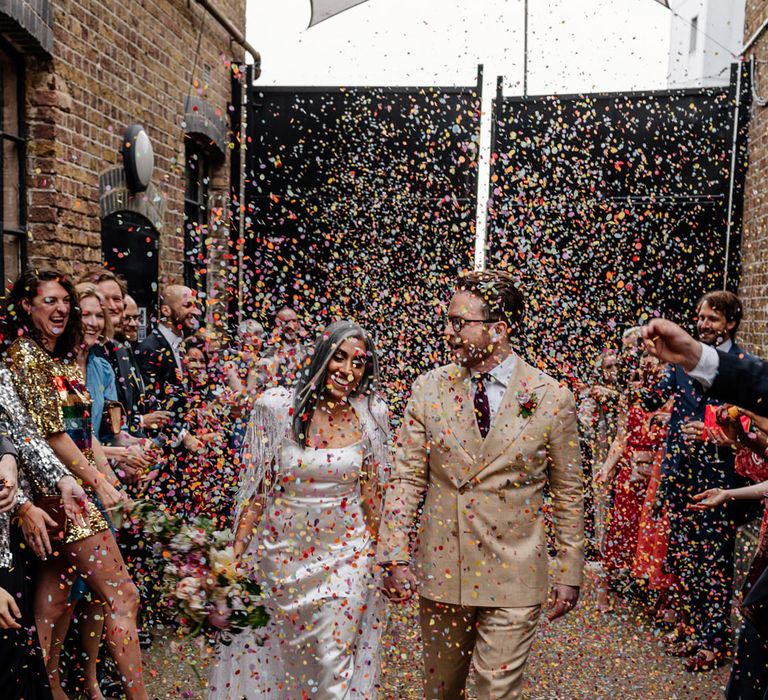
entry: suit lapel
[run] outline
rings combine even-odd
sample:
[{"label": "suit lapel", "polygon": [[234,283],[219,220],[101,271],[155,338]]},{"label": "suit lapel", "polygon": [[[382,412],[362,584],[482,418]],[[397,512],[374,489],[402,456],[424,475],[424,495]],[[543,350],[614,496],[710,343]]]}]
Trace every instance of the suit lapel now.
[{"label": "suit lapel", "polygon": [[[448,368],[448,374],[441,379],[444,385],[439,393],[442,398],[442,411],[458,444],[468,457],[471,464],[479,458],[483,442],[474,413],[474,406],[470,390],[471,385],[469,371],[462,367],[455,365]],[[457,469],[464,471],[457,465]]]},{"label": "suit lapel", "polygon": [[471,473],[462,475],[465,482],[475,477],[490,463],[517,441],[533,416],[523,416],[518,398],[519,394],[536,395],[537,405],[541,405],[542,400],[546,392],[545,384],[539,381],[540,372],[526,363],[518,356],[513,373],[510,378],[497,415],[493,418],[490,429],[475,460]]}]

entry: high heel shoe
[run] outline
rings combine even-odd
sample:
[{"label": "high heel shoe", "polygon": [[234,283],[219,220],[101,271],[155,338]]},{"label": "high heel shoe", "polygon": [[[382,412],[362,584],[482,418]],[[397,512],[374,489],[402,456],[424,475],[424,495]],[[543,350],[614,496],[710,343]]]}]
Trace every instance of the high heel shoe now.
[{"label": "high heel shoe", "polygon": [[723,652],[700,648],[694,655],[690,657],[685,666],[686,671],[693,673],[711,671],[724,665],[727,661],[727,654]]},{"label": "high heel shoe", "polygon": [[665,647],[665,653],[670,656],[677,657],[689,657],[695,655],[698,650],[698,645],[686,629],[678,625],[669,633],[662,638],[662,642]]}]

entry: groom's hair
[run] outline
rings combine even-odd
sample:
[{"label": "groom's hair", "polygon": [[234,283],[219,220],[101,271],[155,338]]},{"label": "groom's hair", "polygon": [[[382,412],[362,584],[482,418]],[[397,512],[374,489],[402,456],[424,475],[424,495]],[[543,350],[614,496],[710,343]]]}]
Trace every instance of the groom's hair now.
[{"label": "groom's hair", "polygon": [[498,320],[506,322],[509,334],[516,330],[522,320],[525,308],[523,295],[517,287],[514,278],[508,273],[500,271],[487,270],[469,272],[459,277],[454,290],[468,292],[479,298],[484,302],[487,320]]}]

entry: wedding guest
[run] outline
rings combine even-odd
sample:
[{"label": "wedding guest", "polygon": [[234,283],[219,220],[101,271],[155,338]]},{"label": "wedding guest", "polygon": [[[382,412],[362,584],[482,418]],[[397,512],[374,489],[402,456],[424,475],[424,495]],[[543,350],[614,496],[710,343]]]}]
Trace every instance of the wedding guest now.
[{"label": "wedding guest", "polygon": [[[741,608],[745,620],[740,631],[730,678],[726,691],[727,700],[763,700],[768,697],[768,461],[765,456],[768,449],[768,421],[746,411],[725,406],[717,410],[716,425],[707,428],[708,437],[721,445],[737,448],[736,462],[738,472],[759,483],[735,489],[712,488],[695,495],[690,509],[697,511],[721,508],[731,501],[749,499],[764,499],[765,507],[757,548],[744,584]],[[745,429],[744,416],[750,420],[749,430]]]},{"label": "wedding guest", "polygon": [[[104,354],[104,343],[119,345],[114,339],[110,316],[103,296],[92,283],[82,283],[75,286],[78,297],[83,335],[83,340],[77,352],[77,363],[86,380],[86,384],[92,401],[91,420],[94,435],[99,439],[106,457],[114,462],[122,480],[133,482],[153,466],[151,445],[138,439],[123,431],[125,414],[123,405],[118,399],[117,383],[114,371]],[[112,355],[117,354],[113,348]]]},{"label": "wedding guest", "polygon": [[585,435],[592,474],[594,526],[594,536],[598,559],[596,563],[597,573],[597,604],[599,612],[608,612],[611,608],[609,597],[609,582],[601,563],[605,542],[605,523],[611,503],[611,492],[608,484],[597,482],[595,478],[599,470],[603,466],[616,435],[618,424],[620,393],[618,383],[619,357],[617,352],[609,348],[602,351],[595,365],[591,385],[588,389],[588,394],[579,404],[579,419]]},{"label": "wedding guest", "polygon": [[[134,425],[134,434],[127,434],[122,430],[123,404],[117,401],[119,395],[113,369],[100,351],[106,342],[116,346],[109,353],[125,371],[122,376],[131,382],[123,385],[123,398],[142,391],[143,383],[131,348],[111,333],[111,322],[114,316],[109,314],[106,301],[96,287],[89,282],[76,285],[83,329],[83,341],[77,353],[77,363],[84,376],[92,401],[91,421],[94,432],[104,441],[103,448],[106,456],[114,461],[116,471],[130,496],[138,496],[142,491],[142,479],[149,477],[157,467],[158,454],[143,432],[142,421],[148,417],[153,420],[152,414],[139,414],[140,422]],[[117,533],[119,546],[132,578],[141,591],[143,603],[156,602],[156,597],[150,594],[151,583],[156,582],[150,577],[147,565],[150,559],[141,533],[123,529]],[[96,661],[102,625],[95,621],[102,618],[88,612],[99,611],[90,600],[79,604],[83,611],[80,617],[81,638],[84,650],[86,682],[96,671]],[[99,667],[101,688],[106,692],[120,685],[116,671],[108,661]],[[139,630],[140,643],[146,648],[150,641],[146,625]],[[122,322],[124,327],[129,327],[134,323],[128,318],[130,307],[125,306]],[[140,621],[146,622],[147,604],[141,610]],[[80,592],[79,584],[76,584],[73,600]],[[135,325],[138,329],[138,309],[135,309]]]},{"label": "wedding guest", "polygon": [[[85,494],[37,431],[14,389],[11,373],[6,368],[0,367],[0,497],[0,687],[8,700],[47,700],[51,695],[43,658],[35,627],[33,606],[35,578],[33,552],[44,557],[52,552],[47,526],[59,527],[61,523],[55,522],[43,511],[33,507],[29,499],[34,496],[29,483],[40,485],[43,489],[60,494],[62,515],[78,526],[84,526]],[[22,528],[10,522],[9,513],[21,521],[29,546],[22,546]]]},{"label": "wedding guest", "polygon": [[[97,440],[93,439],[90,421],[91,402],[82,375],[74,359],[82,338],[81,320],[74,287],[68,278],[52,270],[28,270],[17,279],[10,292],[6,312],[14,340],[7,352],[19,396],[56,455],[108,509],[122,504],[126,497],[116,488],[119,484],[111,470]],[[124,680],[124,689],[128,699],[146,700],[136,629],[136,616],[139,604],[137,590],[127,573],[120,551],[104,517],[95,506],[89,503],[86,527],[66,525],[60,546],[61,556],[47,558],[38,566],[38,587],[35,602],[35,618],[54,696],[63,699],[58,670],[60,646],[68,625],[67,603],[72,582],[67,570],[72,567],[99,599],[109,607],[105,619],[108,647]],[[99,693],[98,687],[89,692]]]},{"label": "wedding guest", "polygon": [[649,355],[644,355],[640,360],[637,373],[622,396],[617,434],[607,457],[596,478],[598,485],[611,484],[613,493],[613,503],[607,518],[603,562],[605,570],[613,580],[626,586],[632,581],[632,571],[638,540],[640,517],[655,456],[662,449],[665,433],[651,428],[657,411],[646,411],[641,403],[640,388],[656,376],[658,361]]},{"label": "wedding guest", "polygon": [[339,321],[328,326],[317,340],[309,367],[292,390],[273,388],[256,400],[244,453],[250,455],[240,481],[238,526],[235,546],[237,555],[258,562],[271,618],[263,646],[252,629],[234,636],[230,643],[220,645],[209,681],[209,699],[259,698],[266,700],[311,696],[319,700],[338,698],[378,698],[384,606],[378,588],[373,556],[379,523],[382,485],[386,478],[389,455],[387,408],[375,393],[379,377],[377,355],[369,334],[351,321]]},{"label": "wedding guest", "polygon": [[211,519],[217,529],[231,528],[235,485],[237,480],[236,465],[228,440],[232,422],[231,414],[234,404],[231,390],[215,383],[209,373],[210,363],[204,339],[196,335],[182,341],[181,352],[187,383],[184,421],[190,434],[195,437],[200,447],[197,451],[180,450],[175,454],[176,468],[179,480],[175,487],[176,497],[167,503],[169,510],[173,513],[187,517],[205,516]]},{"label": "wedding guest", "polygon": [[[656,388],[645,396],[645,406],[653,411],[674,397],[657,500],[667,503],[670,521],[670,536],[667,559],[670,570],[680,581],[681,609],[689,611],[690,622],[682,621],[665,640],[670,654],[690,657],[685,667],[692,672],[712,670],[726,662],[731,638],[730,613],[733,594],[733,570],[736,527],[749,517],[749,510],[733,503],[724,508],[703,512],[691,511],[688,507],[693,495],[706,488],[737,488],[748,483],[734,471],[733,451],[701,440],[707,406],[715,407],[717,403],[704,395],[701,389],[680,365],[674,365],[666,372]],[[724,353],[738,356],[745,352],[734,342],[742,316],[741,302],[736,295],[725,290],[706,293],[696,304],[696,331],[701,342]]]},{"label": "wedding guest", "polygon": [[657,497],[661,476],[661,467],[665,454],[664,448],[671,414],[671,401],[651,415],[649,425],[649,436],[651,443],[657,446],[653,455],[651,471],[645,496],[640,513],[637,542],[632,569],[632,574],[655,599],[654,619],[658,624],[666,626],[672,625],[677,621],[679,604],[677,593],[677,577],[667,571],[665,564],[667,556],[670,532],[669,518],[666,505],[658,503]]},{"label": "wedding guest", "polygon": [[275,379],[280,386],[290,387],[297,381],[301,370],[306,367],[310,360],[308,348],[302,342],[304,332],[296,312],[288,306],[284,306],[276,313],[274,329],[270,341],[263,355],[272,360]]},{"label": "wedding guest", "polygon": [[118,384],[118,395],[122,392],[124,404],[128,420],[128,430],[135,438],[146,438],[148,430],[158,430],[170,422],[172,415],[169,411],[157,410],[148,412],[146,402],[146,390],[137,354],[139,345],[138,340],[140,324],[140,317],[138,305],[131,295],[126,295],[124,299],[124,308],[121,333],[115,337],[125,346],[128,369],[123,373],[124,381]]},{"label": "wedding guest", "polygon": [[248,319],[239,323],[236,343],[224,366],[227,384],[234,391],[250,396],[254,396],[265,389],[276,372],[276,361],[262,356],[265,332],[262,324],[254,319]]},{"label": "wedding guest", "polygon": [[195,292],[186,286],[169,284],[162,292],[159,306],[160,318],[159,323],[139,346],[138,355],[147,395],[147,404],[150,411],[168,411],[172,417],[170,424],[161,428],[165,439],[174,447],[180,444],[193,451],[198,448],[194,440],[187,432],[183,422],[183,406],[185,398],[184,373],[180,350],[181,343],[184,337],[194,334],[199,329],[201,313]]}]

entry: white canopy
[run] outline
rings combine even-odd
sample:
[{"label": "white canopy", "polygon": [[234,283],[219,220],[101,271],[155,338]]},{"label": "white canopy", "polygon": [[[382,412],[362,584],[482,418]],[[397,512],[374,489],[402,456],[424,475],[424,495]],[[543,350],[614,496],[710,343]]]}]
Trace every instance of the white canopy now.
[{"label": "white canopy", "polygon": [[367,1],[365,0],[311,0],[312,10],[311,20],[309,26],[313,26],[348,9]]}]

